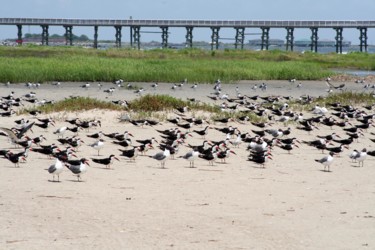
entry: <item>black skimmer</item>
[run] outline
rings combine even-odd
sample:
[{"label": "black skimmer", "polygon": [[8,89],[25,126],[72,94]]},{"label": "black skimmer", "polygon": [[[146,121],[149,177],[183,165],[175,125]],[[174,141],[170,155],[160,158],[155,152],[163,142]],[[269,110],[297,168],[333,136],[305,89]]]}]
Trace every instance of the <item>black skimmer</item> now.
[{"label": "black skimmer", "polygon": [[100,130],[99,132],[93,134],[85,135],[90,138],[98,139],[102,138],[103,134]]},{"label": "black skimmer", "polygon": [[[132,149],[126,150],[124,150],[120,149],[118,150],[122,152],[121,156],[123,156],[129,159],[130,160],[136,161],[135,160],[138,155],[138,154],[141,150],[141,146],[137,146]],[[150,145],[151,144],[147,144],[145,145]],[[147,146],[149,147],[151,146]]]},{"label": "black skimmer", "polygon": [[326,171],[326,167],[329,173],[330,171],[330,165],[332,164],[334,157],[333,159],[334,153],[335,152],[330,152],[329,155],[324,157],[320,159],[315,159],[315,161],[321,163],[324,167],[324,171]]},{"label": "black skimmer", "polygon": [[174,124],[178,124],[179,123],[181,118],[177,116],[176,118],[171,119],[167,119],[167,121]]},{"label": "black skimmer", "polygon": [[197,159],[200,153],[197,151],[193,151],[195,150],[191,151],[182,156],[179,156],[179,158],[181,158],[185,159],[189,161],[189,167],[194,168],[194,163],[195,159]]},{"label": "black skimmer", "polygon": [[208,164],[213,166],[215,161],[216,160],[218,156],[218,152],[209,152],[205,154],[199,154],[198,157],[205,160],[209,162],[210,163]]},{"label": "black skimmer", "polygon": [[197,133],[197,134],[202,136],[203,140],[205,138],[208,133],[208,129],[212,128],[210,126],[206,126],[203,130],[193,130],[193,132]]},{"label": "black skimmer", "polygon": [[57,175],[58,180],[57,180],[59,183],[59,176],[61,172],[62,174],[63,168],[63,164],[57,156],[55,163],[48,168],[48,172],[53,175],[53,180],[51,181],[55,182],[55,175]]},{"label": "black skimmer", "polygon": [[226,163],[226,159],[229,158],[229,157],[231,153],[236,155],[236,153],[232,150],[228,148],[226,150],[218,152],[217,157],[217,158],[221,160],[222,164],[223,162]]},{"label": "black skimmer", "polygon": [[151,145],[159,142],[153,137],[150,139],[140,140],[136,140],[136,142],[143,144],[151,144]]},{"label": "black skimmer", "polygon": [[86,165],[89,166],[90,166],[87,159],[83,158],[77,163],[69,163],[69,161],[65,163],[65,165],[71,172],[77,176],[78,183],[80,180],[81,182],[81,175],[87,172],[87,168]]},{"label": "black skimmer", "polygon": [[120,161],[119,160],[115,155],[111,154],[108,158],[103,158],[99,159],[95,158],[91,158],[92,161],[99,164],[105,165],[105,167],[109,169],[112,164],[113,164],[114,160]]},{"label": "black skimmer", "polygon": [[341,154],[339,153],[343,152],[344,148],[348,149],[348,146],[343,144],[339,145],[341,146],[335,147],[326,147],[327,152],[328,151],[333,152],[336,154]]},{"label": "black skimmer", "polygon": [[297,147],[299,146],[293,143],[286,144],[282,143],[284,144],[277,144],[279,147],[285,150],[287,150],[290,155],[291,149],[292,151],[294,147],[295,147],[299,148]]},{"label": "black skimmer", "polygon": [[26,161],[26,158],[23,156],[21,156],[17,154],[11,153],[13,152],[8,152],[7,154],[6,152],[5,158],[9,160],[10,161],[15,164],[15,167],[19,167],[19,163],[21,159],[22,160]]},{"label": "black skimmer", "polygon": [[77,125],[78,122],[79,124],[79,118],[75,118],[71,119],[66,119],[65,122],[67,122],[71,124],[72,125]]},{"label": "black skimmer", "polygon": [[160,162],[161,164],[161,168],[165,168],[165,164],[166,160],[170,157],[170,152],[168,148],[165,148],[163,152],[156,153],[155,155],[151,156],[150,157]]},{"label": "black skimmer", "polygon": [[126,148],[130,146],[132,146],[132,141],[128,139],[123,139],[125,140],[118,141],[114,141],[111,143],[117,144]]},{"label": "black skimmer", "polygon": [[223,123],[224,124],[228,124],[226,123],[231,122],[235,120],[232,118],[219,118],[217,119],[213,119],[215,123],[216,122]]}]

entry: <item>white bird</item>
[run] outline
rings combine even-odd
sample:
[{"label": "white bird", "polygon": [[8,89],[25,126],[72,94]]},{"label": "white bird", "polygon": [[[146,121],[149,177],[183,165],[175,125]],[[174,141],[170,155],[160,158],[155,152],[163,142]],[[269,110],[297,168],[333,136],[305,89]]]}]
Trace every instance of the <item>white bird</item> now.
[{"label": "white bird", "polygon": [[84,158],[82,158],[77,165],[73,164],[65,163],[66,167],[74,174],[77,176],[79,182],[81,179],[81,175],[87,172],[87,168],[86,165],[90,166],[89,165],[88,160]]},{"label": "white bird", "polygon": [[154,155],[155,156],[149,156],[152,158],[159,161],[161,164],[161,168],[165,168],[165,162],[170,156],[170,150],[166,148],[165,147],[164,152],[160,152]]},{"label": "white bird", "polygon": [[315,161],[320,163],[324,166],[324,170],[325,172],[327,167],[328,171],[329,173],[330,171],[330,165],[331,165],[333,161],[333,157],[334,153],[332,152],[330,152],[329,155],[322,158],[318,160],[316,159]]},{"label": "white bird", "polygon": [[58,135],[58,139],[59,138],[64,136],[64,134],[68,128],[64,126],[65,127],[61,127],[59,128],[54,132],[53,133],[53,134],[57,134]]},{"label": "white bird", "polygon": [[155,91],[157,89],[158,85],[157,81],[156,83],[152,84],[151,86]]},{"label": "white bird", "polygon": [[57,159],[56,157],[56,162],[48,168],[48,172],[53,175],[53,180],[52,180],[54,183],[55,179],[55,175],[57,175],[58,180],[57,180],[59,183],[59,176],[62,171],[63,171],[63,164],[58,157]]},{"label": "white bird", "polygon": [[86,83],[86,84],[81,85],[81,88],[83,88],[87,90],[90,86],[90,83]]},{"label": "white bird", "polygon": [[365,148],[360,152],[356,150],[354,151],[353,152],[350,156],[351,159],[358,161],[359,165],[360,168],[361,164],[362,162],[362,168],[364,164],[364,161],[367,157],[367,149]]},{"label": "white bird", "polygon": [[104,141],[103,139],[99,139],[99,140],[91,144],[90,146],[98,151],[98,156],[101,155],[99,154],[101,149],[102,149],[104,145]]},{"label": "white bird", "polygon": [[198,158],[199,153],[200,152],[192,150],[194,151],[190,151],[183,156],[178,157],[181,158],[185,159],[189,161],[189,167],[194,168],[194,160]]}]

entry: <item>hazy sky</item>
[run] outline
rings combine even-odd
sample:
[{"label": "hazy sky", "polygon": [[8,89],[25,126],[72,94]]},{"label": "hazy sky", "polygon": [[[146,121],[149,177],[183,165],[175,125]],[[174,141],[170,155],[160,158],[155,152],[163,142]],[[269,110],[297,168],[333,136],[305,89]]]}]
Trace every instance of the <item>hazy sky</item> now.
[{"label": "hazy sky", "polygon": [[[131,1],[125,0],[16,0],[9,1],[1,0],[1,17],[57,18],[118,19],[128,19],[131,15],[132,19],[192,19],[215,20],[375,20],[375,0],[224,0],[135,0]],[[185,28],[178,29],[170,29],[169,42],[185,42]],[[195,41],[210,41],[211,29],[194,29],[193,34]],[[0,39],[16,37],[17,31],[16,26],[0,26]],[[343,35],[345,40],[349,40],[358,45],[359,30],[354,29],[344,29]],[[115,39],[115,29],[111,27],[103,28],[99,27],[99,39]],[[335,33],[332,29],[319,29],[319,39],[334,39]],[[87,28],[73,27],[73,33],[77,35],[85,34],[93,38],[93,27]],[[310,38],[310,29],[295,29],[295,40]],[[285,29],[271,29],[269,37],[285,39],[286,33]],[[161,40],[160,34],[153,34],[141,33],[141,41]],[[37,26],[25,26],[22,33],[41,33],[41,28]],[[220,29],[220,36],[233,38],[235,34],[235,29]],[[375,45],[375,29],[368,29],[368,42]],[[49,33],[62,34],[66,31],[61,27],[51,27]],[[122,37],[123,42],[129,41],[129,28],[123,28]],[[247,29],[245,33],[259,33],[260,29]],[[246,40],[259,38],[259,35],[246,35]],[[159,31],[159,28],[144,28],[140,30]]]}]

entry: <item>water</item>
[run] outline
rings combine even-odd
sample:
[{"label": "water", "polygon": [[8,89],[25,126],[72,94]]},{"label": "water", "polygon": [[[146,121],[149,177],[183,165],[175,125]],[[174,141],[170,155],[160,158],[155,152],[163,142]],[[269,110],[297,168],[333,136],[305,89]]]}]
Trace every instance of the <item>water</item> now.
[{"label": "water", "polygon": [[342,74],[347,74],[360,77],[373,76],[375,76],[375,71],[373,71],[367,70],[369,71],[363,70],[356,70],[340,69],[333,69],[333,71]]}]

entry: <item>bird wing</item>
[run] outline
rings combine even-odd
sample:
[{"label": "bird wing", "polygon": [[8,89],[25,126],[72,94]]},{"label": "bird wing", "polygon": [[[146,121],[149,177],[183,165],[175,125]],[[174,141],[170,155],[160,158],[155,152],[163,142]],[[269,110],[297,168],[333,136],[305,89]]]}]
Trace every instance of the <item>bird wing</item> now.
[{"label": "bird wing", "polygon": [[9,138],[10,138],[12,142],[18,142],[19,140],[19,139],[15,133],[11,130],[7,128],[1,127],[0,126],[0,130],[7,134]]},{"label": "bird wing", "polygon": [[55,165],[51,165],[48,170],[49,173],[52,173],[56,171],[56,166]]},{"label": "bird wing", "polygon": [[19,139],[33,126],[35,122],[33,122],[23,128],[19,133],[17,136]]}]

